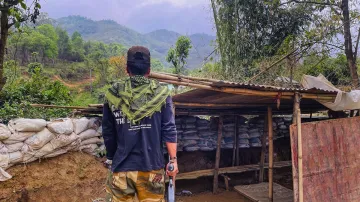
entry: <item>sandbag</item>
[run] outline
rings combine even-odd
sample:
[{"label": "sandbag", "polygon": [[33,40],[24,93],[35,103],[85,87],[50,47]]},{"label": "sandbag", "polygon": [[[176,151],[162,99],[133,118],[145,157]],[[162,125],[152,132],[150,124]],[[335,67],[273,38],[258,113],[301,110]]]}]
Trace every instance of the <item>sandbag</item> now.
[{"label": "sandbag", "polygon": [[235,146],[232,144],[227,144],[220,146],[225,149],[231,149]]},{"label": "sandbag", "polygon": [[216,149],[212,147],[200,147],[200,151],[212,151]]},{"label": "sandbag", "polygon": [[190,116],[186,117],[182,119],[184,121],[182,122],[189,123],[195,123],[197,121],[196,117],[193,117]]},{"label": "sandbag", "polygon": [[44,156],[44,158],[50,158],[54,157],[67,153],[67,150],[61,149],[59,149],[51,153]]},{"label": "sandbag", "polygon": [[182,129],[195,129],[196,127],[196,125],[191,123],[187,124],[183,124],[182,126]]},{"label": "sandbag", "polygon": [[238,136],[238,138],[242,139],[246,139],[250,138],[248,134],[249,133],[240,133]]},{"label": "sandbag", "polygon": [[96,154],[97,150],[99,147],[98,148],[97,144],[90,144],[82,146],[78,149],[81,151],[92,155]]},{"label": "sandbag", "polygon": [[230,132],[223,132],[223,136],[226,137],[232,137],[236,134],[235,133],[234,131]]},{"label": "sandbag", "polygon": [[103,140],[98,138],[99,137],[96,137],[92,138],[85,140],[81,142],[81,146],[83,145],[94,144],[98,144],[103,143]]},{"label": "sandbag", "polygon": [[199,131],[199,136],[204,137],[208,137],[217,135],[215,134],[217,133],[210,131]]},{"label": "sandbag", "polygon": [[[16,152],[21,150],[24,144],[23,142],[21,142],[17,143],[8,145],[5,145],[6,149],[7,154],[8,153],[11,153]],[[0,153],[2,151],[6,152],[5,151],[0,149]]]},{"label": "sandbag", "polygon": [[0,167],[0,182],[3,182],[8,180],[12,178],[12,176],[3,169]]},{"label": "sandbag", "polygon": [[14,164],[21,163],[23,160],[23,155],[24,157],[23,153],[22,153],[19,151],[11,153],[7,154],[9,155],[9,164]]},{"label": "sandbag", "polygon": [[68,136],[69,135],[60,135],[51,140],[50,143],[52,144],[53,148],[54,149],[58,149],[62,147],[66,146],[77,140],[79,137],[74,133],[72,133],[72,134]]},{"label": "sandbag", "polygon": [[208,126],[199,126],[198,125],[197,130],[208,130],[211,128]]},{"label": "sandbag", "polygon": [[197,130],[186,130],[188,131],[184,131],[183,133],[184,137],[186,135],[192,135],[197,134]]},{"label": "sandbag", "polygon": [[198,142],[195,140],[187,140],[183,141],[183,146],[185,147],[190,146],[197,145]]},{"label": "sandbag", "polygon": [[88,127],[90,122],[87,118],[84,117],[79,119],[74,119],[72,120],[73,124],[74,131],[77,135],[89,128]]},{"label": "sandbag", "polygon": [[34,150],[37,150],[41,148],[46,144],[51,141],[51,140],[55,138],[55,135],[52,133],[46,128],[45,129],[41,131],[29,138],[25,141],[25,144],[29,145],[30,148]]},{"label": "sandbag", "polygon": [[96,118],[94,117],[89,119],[88,129],[92,129],[96,130],[100,127],[101,123],[100,118]]},{"label": "sandbag", "polygon": [[43,130],[46,126],[46,121],[42,119],[30,119],[18,118],[20,119],[16,119],[10,120],[8,125],[10,130],[14,130],[11,132],[39,132]]},{"label": "sandbag", "polygon": [[250,145],[248,144],[239,144],[239,148],[250,148]]},{"label": "sandbag", "polygon": [[189,147],[184,147],[184,150],[188,152],[195,151],[197,151],[201,148],[197,146],[187,146]]},{"label": "sandbag", "polygon": [[68,119],[60,119],[50,122],[47,126],[48,129],[53,133],[57,134],[61,134],[70,135],[73,131],[73,124],[71,120],[71,119],[66,118]]},{"label": "sandbag", "polygon": [[239,145],[242,144],[250,144],[250,143],[249,139],[239,139],[238,143]]},{"label": "sandbag", "polygon": [[27,154],[33,155],[31,156],[37,159],[42,158],[42,157],[51,153],[55,150],[53,146],[50,142],[48,143],[41,148],[42,149],[32,151]]},{"label": "sandbag", "polygon": [[288,129],[289,128],[285,125],[281,125],[280,124],[279,129],[284,130]]},{"label": "sandbag", "polygon": [[36,132],[14,132],[16,133],[12,133],[11,136],[7,139],[2,142],[5,144],[14,144],[19,142],[23,142],[29,138],[30,137],[36,134]]},{"label": "sandbag", "polygon": [[62,148],[63,149],[67,151],[78,151],[81,143],[81,141],[82,140],[78,139],[68,145]]},{"label": "sandbag", "polygon": [[213,145],[211,141],[205,140],[201,140],[196,144],[200,147],[212,147]]},{"label": "sandbag", "polygon": [[98,133],[102,135],[102,126],[100,126],[97,130]]},{"label": "sandbag", "polygon": [[6,169],[8,167],[9,163],[9,156],[6,152],[6,155],[5,153],[1,154],[0,152],[0,168],[2,168]]},{"label": "sandbag", "polygon": [[0,142],[1,140],[5,140],[7,139],[11,136],[11,132],[7,126],[3,124],[0,124]]},{"label": "sandbag", "polygon": [[101,136],[96,130],[92,129],[87,129],[89,130],[86,130],[83,132],[79,134],[79,137],[82,141],[88,139]]},{"label": "sandbag", "polygon": [[257,138],[262,136],[263,135],[258,132],[252,132],[254,133],[250,133],[249,136],[251,138]]},{"label": "sandbag", "polygon": [[183,135],[182,139],[183,137],[183,140],[198,140],[201,138],[197,135],[195,134],[193,135]]}]

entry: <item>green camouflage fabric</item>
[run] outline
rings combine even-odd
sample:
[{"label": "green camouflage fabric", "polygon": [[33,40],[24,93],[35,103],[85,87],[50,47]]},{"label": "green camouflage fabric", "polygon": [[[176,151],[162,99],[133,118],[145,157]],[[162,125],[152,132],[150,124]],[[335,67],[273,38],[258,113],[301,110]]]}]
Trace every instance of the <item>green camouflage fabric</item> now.
[{"label": "green camouflage fabric", "polygon": [[165,85],[161,85],[158,81],[146,78],[143,76],[133,76],[115,83],[105,94],[106,101],[112,106],[112,110],[120,109],[125,115],[127,119],[131,121],[132,123],[136,123],[146,117],[150,117],[156,112],[160,112],[162,107],[165,103],[167,97],[172,93],[169,87]]},{"label": "green camouflage fabric", "polygon": [[164,196],[165,194],[165,172],[162,168],[161,170],[152,171],[148,172],[134,171],[114,173],[110,171],[106,182],[106,189],[107,195],[106,202],[133,202],[137,201],[142,202],[165,202]]}]

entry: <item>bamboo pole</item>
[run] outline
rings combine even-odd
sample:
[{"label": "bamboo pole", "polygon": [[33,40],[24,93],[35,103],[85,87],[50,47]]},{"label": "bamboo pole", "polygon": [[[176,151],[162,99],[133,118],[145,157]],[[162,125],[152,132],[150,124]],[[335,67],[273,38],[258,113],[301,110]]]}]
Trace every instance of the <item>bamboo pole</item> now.
[{"label": "bamboo pole", "polygon": [[[63,106],[53,105],[37,104],[30,104],[30,106],[35,107],[51,108],[56,108],[71,109],[88,109],[90,108],[89,107],[73,106]],[[91,108],[89,109],[94,109],[95,108]]]},{"label": "bamboo pole", "polygon": [[301,122],[301,112],[299,107],[297,110],[297,122],[298,148],[298,166],[299,184],[299,202],[303,202],[303,169],[302,152],[302,139]]},{"label": "bamboo pole", "polygon": [[268,122],[267,120],[268,126],[268,132],[269,150],[269,168],[268,172],[269,184],[269,201],[272,202],[273,202],[273,155],[274,151],[273,144],[273,131],[272,112],[272,108],[270,107],[268,107]]},{"label": "bamboo pole", "polygon": [[221,116],[219,117],[218,132],[217,144],[216,157],[214,173],[213,188],[213,192],[214,194],[217,193],[218,186],[218,182],[219,166],[220,161],[221,147],[222,130],[223,126],[223,116]]},{"label": "bamboo pole", "polygon": [[[189,103],[179,102],[175,102],[173,103],[179,106],[196,107],[238,107],[257,106],[266,106],[266,102],[265,104],[257,104],[247,103],[237,104],[233,104],[211,103]],[[272,104],[274,104],[273,102]]]},{"label": "bamboo pole", "polygon": [[168,73],[158,73],[161,74],[177,77],[179,78],[183,78],[193,80],[200,81],[211,82],[215,83],[220,82],[224,82],[221,80],[212,79],[204,78],[192,77],[190,76],[180,75]]},{"label": "bamboo pole", "polygon": [[265,117],[264,131],[261,143],[262,143],[262,148],[260,162],[259,168],[260,166],[259,179],[259,183],[262,183],[264,180],[264,167],[265,161],[266,145],[266,137],[268,129],[268,119],[267,115],[263,116]]},{"label": "bamboo pole", "polygon": [[234,118],[235,124],[234,128],[235,127],[234,141],[233,150],[232,162],[232,166],[235,166],[236,154],[236,149],[238,146],[238,131],[237,133],[238,129],[237,130],[238,126],[238,116],[235,115]]}]

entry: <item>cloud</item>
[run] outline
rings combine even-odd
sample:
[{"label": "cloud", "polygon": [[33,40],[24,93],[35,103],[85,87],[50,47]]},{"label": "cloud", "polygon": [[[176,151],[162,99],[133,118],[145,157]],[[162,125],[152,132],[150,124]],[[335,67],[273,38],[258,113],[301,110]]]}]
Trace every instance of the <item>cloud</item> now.
[{"label": "cloud", "polygon": [[208,2],[207,0],[143,0],[142,4],[140,5],[143,6],[152,5],[157,4],[168,3],[175,6],[180,7],[191,7],[199,5],[202,5]]},{"label": "cloud", "polygon": [[191,34],[201,32],[203,33],[214,34],[213,27],[212,16],[208,0],[101,0],[103,1],[95,0],[48,0],[42,2],[42,12],[48,12],[50,17],[55,18],[65,17],[71,15],[80,15],[95,20],[111,19],[121,24],[134,29],[140,32],[145,33],[153,31],[157,29],[166,29],[178,32],[182,34]]}]

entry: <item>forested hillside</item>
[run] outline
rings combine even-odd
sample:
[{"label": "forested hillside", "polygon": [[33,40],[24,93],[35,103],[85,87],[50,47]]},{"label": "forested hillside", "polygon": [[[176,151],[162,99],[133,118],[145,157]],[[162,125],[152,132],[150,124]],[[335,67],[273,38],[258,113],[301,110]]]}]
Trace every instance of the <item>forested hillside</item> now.
[{"label": "forested hillside", "polygon": [[[112,20],[106,20],[96,21],[80,16],[68,16],[70,17],[61,18],[54,21],[55,25],[65,29],[69,34],[73,34],[74,32],[78,32],[83,36],[85,40],[89,40],[100,41],[108,44],[111,43],[119,43],[129,47],[135,45],[142,45],[150,48],[154,57],[165,63],[166,54],[169,49],[176,41],[176,40],[181,34],[163,29],[161,30],[157,30],[146,34],[142,34],[119,24]],[[200,67],[205,57],[209,55],[214,50],[214,46],[211,45],[216,38],[206,34],[194,34],[189,36],[193,45],[193,48],[190,52],[188,63],[188,68],[192,69]]]}]

